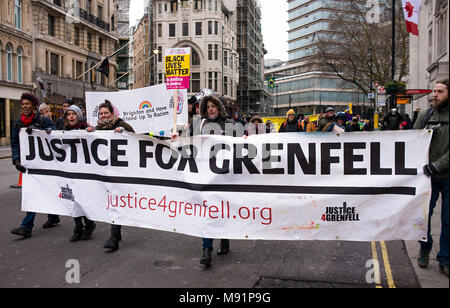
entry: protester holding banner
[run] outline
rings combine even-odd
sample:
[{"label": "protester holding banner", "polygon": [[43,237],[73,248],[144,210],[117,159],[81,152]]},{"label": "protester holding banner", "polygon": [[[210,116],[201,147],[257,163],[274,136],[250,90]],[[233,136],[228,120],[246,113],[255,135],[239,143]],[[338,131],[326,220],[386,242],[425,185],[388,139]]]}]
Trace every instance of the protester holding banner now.
[{"label": "protester holding banner", "polygon": [[328,129],[325,131],[330,132],[340,133],[343,132],[350,132],[352,131],[350,126],[346,124],[347,120],[347,117],[345,113],[344,112],[340,112],[336,117],[336,122],[330,125],[328,125]]},{"label": "protester holding banner", "polygon": [[429,163],[423,168],[425,175],[431,178],[432,194],[430,204],[430,208],[428,226],[428,242],[420,242],[421,249],[418,264],[422,268],[426,268],[429,263],[429,255],[432,249],[433,241],[431,234],[431,218],[440,194],[442,195],[442,204],[441,215],[442,223],[440,239],[440,250],[437,257],[441,271],[448,277],[449,275],[449,104],[448,97],[449,79],[437,83],[434,89],[434,99],[432,107],[428,110],[420,113],[415,124],[414,129],[433,129],[433,134],[429,154]]},{"label": "protester holding banner", "polygon": [[[110,101],[105,100],[105,102],[99,106],[99,117],[98,124],[94,129],[92,126],[88,128],[88,132],[92,132],[95,130],[114,130],[117,134],[124,131],[135,133],[134,129],[128,124],[120,118],[114,114],[114,109]],[[111,225],[111,236],[109,240],[105,243],[103,247],[112,251],[115,251],[119,249],[119,243],[122,239],[121,234],[121,225]]]},{"label": "protester holding banner", "polygon": [[295,111],[292,109],[287,112],[287,120],[283,123],[281,125],[279,131],[279,133],[300,132],[303,131],[302,128],[301,123],[296,119],[295,115]]},{"label": "protester holding banner", "polygon": [[[11,141],[12,161],[18,171],[22,173],[26,173],[26,168],[21,165],[20,146],[19,133],[22,128],[27,128],[27,133],[32,135],[32,130],[35,129],[44,130],[50,133],[52,129],[55,129],[53,122],[47,117],[41,115],[37,110],[39,103],[38,97],[28,93],[23,93],[20,100],[21,110],[21,117],[14,125],[12,132]],[[20,227],[12,230],[11,233],[26,238],[31,237],[33,226],[34,228],[34,221],[36,213],[32,212],[28,212],[22,222]],[[61,223],[58,215],[48,215],[48,221],[43,226],[43,228],[51,228]]]},{"label": "protester holding banner", "polygon": [[[82,111],[79,107],[75,105],[71,105],[64,114],[64,125],[63,130],[67,131],[74,130],[78,130],[87,129],[88,126],[84,119]],[[69,242],[77,242],[81,240],[86,241],[91,239],[93,232],[96,228],[96,224],[84,216],[82,217],[74,217],[75,225],[74,233],[71,238]],[[83,223],[83,218],[84,220],[84,226]]]},{"label": "protester holding banner", "polygon": [[[246,137],[247,136],[261,134],[267,133],[267,130],[264,124],[264,123],[263,119],[259,116],[256,116],[252,117],[248,126],[248,128],[245,132]],[[269,132],[270,134],[270,129]]]},{"label": "protester holding banner", "polygon": [[[200,108],[202,120],[199,129],[193,131],[194,133],[198,132],[202,135],[212,134],[220,134],[225,135],[226,129],[226,124],[233,125],[233,121],[228,119],[226,109],[224,105],[217,96],[210,95],[203,98],[200,104]],[[206,266],[210,266],[212,259],[211,253],[213,249],[213,239],[209,239],[203,238],[203,255],[200,261],[200,263]],[[228,253],[230,245],[229,240],[225,239],[222,239],[216,255],[224,255]],[[217,123],[222,131],[218,132],[217,130]]]}]

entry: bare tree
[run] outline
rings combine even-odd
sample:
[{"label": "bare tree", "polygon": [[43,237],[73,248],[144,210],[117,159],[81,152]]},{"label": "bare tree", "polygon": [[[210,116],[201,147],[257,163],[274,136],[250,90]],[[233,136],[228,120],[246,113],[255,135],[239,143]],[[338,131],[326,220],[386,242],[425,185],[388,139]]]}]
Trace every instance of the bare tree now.
[{"label": "bare tree", "polygon": [[[342,79],[355,85],[365,94],[374,92],[373,83],[386,84],[391,81],[391,65],[392,27],[390,10],[388,6],[384,7],[385,14],[381,18],[380,23],[367,23],[367,9],[364,1],[349,0],[342,1],[335,16],[329,24],[329,29],[320,33],[316,47],[318,51],[317,57],[310,59],[324,70],[334,72]],[[408,74],[409,56],[409,43],[402,10],[396,13],[396,78],[400,81]]]}]

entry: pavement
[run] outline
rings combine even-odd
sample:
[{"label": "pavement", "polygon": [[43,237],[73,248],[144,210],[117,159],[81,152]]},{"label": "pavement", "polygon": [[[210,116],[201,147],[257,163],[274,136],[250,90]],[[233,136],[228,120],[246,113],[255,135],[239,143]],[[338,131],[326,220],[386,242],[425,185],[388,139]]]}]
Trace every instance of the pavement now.
[{"label": "pavement", "polygon": [[[369,287],[364,278],[366,274],[365,261],[371,259],[370,243],[328,242],[233,241],[233,251],[225,258],[214,257],[215,266],[207,272],[199,264],[200,239],[164,232],[125,227],[123,233],[126,239],[122,244],[123,248],[116,254],[106,254],[101,247],[109,233],[109,225],[98,223],[93,242],[73,244],[68,242],[67,237],[72,233],[73,219],[62,216],[62,223],[56,232],[43,230],[40,226],[47,218],[39,214],[36,223],[37,227],[31,239],[25,241],[12,237],[8,231],[24,217],[20,210],[20,191],[9,188],[9,184],[15,184],[17,176],[16,171],[9,161],[11,153],[9,148],[3,147],[0,150],[0,206],[4,214],[5,221],[0,231],[0,287],[72,287],[60,278],[66,274],[65,260],[78,259],[84,268],[81,287],[155,287],[159,288],[188,287],[270,288],[335,287],[352,288]],[[416,241],[398,241],[386,243],[397,288],[449,288],[449,279],[439,272],[439,267],[436,260],[441,224],[441,207],[439,202],[432,220],[432,234],[436,244],[430,257],[430,266],[426,269],[419,268],[417,264],[419,245]],[[389,287],[388,278],[383,276],[381,287]],[[135,265],[139,263],[140,271],[135,272]],[[382,256],[382,247],[378,247],[379,255]],[[42,271],[51,275],[42,277]],[[376,247],[383,243],[371,243]]]}]

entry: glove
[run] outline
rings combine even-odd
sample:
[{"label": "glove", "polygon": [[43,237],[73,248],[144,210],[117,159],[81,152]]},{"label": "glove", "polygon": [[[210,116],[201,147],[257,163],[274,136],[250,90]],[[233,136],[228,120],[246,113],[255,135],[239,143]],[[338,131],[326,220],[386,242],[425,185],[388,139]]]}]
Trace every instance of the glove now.
[{"label": "glove", "polygon": [[51,128],[47,128],[46,131],[47,134],[50,135],[52,131],[52,129]]},{"label": "glove", "polygon": [[30,135],[32,134],[32,131],[34,127],[30,126],[26,128],[26,132]]},{"label": "glove", "polygon": [[16,169],[21,173],[26,173],[27,169],[23,166],[21,165],[19,161],[18,160],[15,164]]},{"label": "glove", "polygon": [[430,163],[430,164],[424,166],[423,170],[425,175],[429,177],[432,177],[438,174],[438,171],[436,165],[434,163]]}]

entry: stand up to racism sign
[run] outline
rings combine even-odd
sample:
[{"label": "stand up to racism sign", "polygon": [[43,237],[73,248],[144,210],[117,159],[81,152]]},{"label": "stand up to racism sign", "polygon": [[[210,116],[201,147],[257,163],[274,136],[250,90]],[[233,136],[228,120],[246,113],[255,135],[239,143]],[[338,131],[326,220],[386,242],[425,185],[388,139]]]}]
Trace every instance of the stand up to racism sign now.
[{"label": "stand up to racism sign", "polygon": [[190,84],[190,48],[172,48],[166,50],[165,63],[165,69],[167,89],[188,89]]}]

